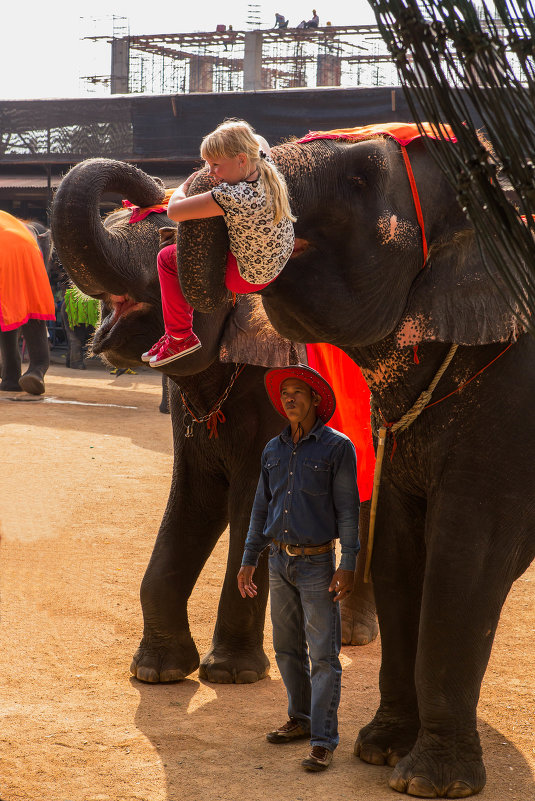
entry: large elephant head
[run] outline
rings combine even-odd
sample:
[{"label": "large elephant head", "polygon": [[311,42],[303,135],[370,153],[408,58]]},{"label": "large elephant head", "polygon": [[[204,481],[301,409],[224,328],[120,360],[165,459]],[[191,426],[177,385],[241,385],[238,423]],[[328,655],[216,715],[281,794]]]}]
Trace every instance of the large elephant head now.
[{"label": "large elephant head", "polygon": [[[296,246],[291,259],[275,282],[260,292],[269,319],[280,333],[291,339],[304,342],[327,341],[341,347],[366,347],[394,333],[400,347],[425,341],[457,342],[463,344],[483,344],[507,339],[520,328],[512,300],[497,275],[489,276],[481,258],[472,229],[453,192],[427,148],[456,146],[433,141],[416,140],[407,148],[422,210],[429,255],[425,261],[422,235],[408,173],[399,145],[391,138],[376,138],[356,143],[320,139],[305,143],[289,143],[273,148],[273,158],[286,178],[296,219]],[[206,312],[216,308],[224,296],[223,255],[229,240],[222,241],[219,253],[201,248],[202,237],[220,241],[225,227],[224,218],[212,218],[201,226],[195,220],[181,226],[179,267],[182,286],[193,307]]]},{"label": "large elephant head", "polygon": [[[54,245],[60,260],[73,282],[85,293],[102,301],[103,318],[95,333],[92,346],[94,353],[103,355],[110,363],[118,367],[141,365],[141,354],[152,346],[164,332],[160,289],[156,261],[162,238],[167,242],[177,227],[164,213],[152,213],[131,225],[131,209],[119,209],[102,220],[99,210],[100,200],[105,193],[116,193],[141,207],[150,207],[161,202],[165,193],[161,181],[126,163],[108,159],[90,159],[75,166],[63,179],[55,195],[52,213],[52,229]],[[220,357],[225,361],[239,361],[262,365],[287,364],[289,359],[298,360],[290,353],[291,344],[281,339],[270,326],[261,307],[254,310],[254,299],[243,297],[235,305],[225,289],[214,311],[194,313],[194,329],[204,345],[200,350],[165,367],[164,372],[173,377],[198,374]],[[217,236],[201,236],[211,254],[223,253],[221,270],[226,259],[226,233],[222,229]],[[193,246],[188,255],[189,259],[200,259],[202,254]],[[198,182],[196,191],[203,191],[208,178],[204,175]]]}]

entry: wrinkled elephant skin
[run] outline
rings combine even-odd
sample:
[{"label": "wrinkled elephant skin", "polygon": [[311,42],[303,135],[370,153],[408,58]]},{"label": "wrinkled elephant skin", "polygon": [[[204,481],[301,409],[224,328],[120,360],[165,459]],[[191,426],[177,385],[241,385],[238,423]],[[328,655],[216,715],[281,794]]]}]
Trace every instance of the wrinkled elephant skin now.
[{"label": "wrinkled elephant skin", "polygon": [[[476,721],[477,701],[502,606],[513,581],[526,570],[535,553],[534,505],[535,467],[531,445],[535,440],[535,341],[524,332],[500,276],[486,272],[473,230],[428,148],[455,147],[448,143],[415,141],[407,148],[421,204],[429,253],[425,262],[416,208],[400,146],[390,138],[359,142],[317,141],[306,144],[289,143],[273,149],[273,156],[286,177],[295,215],[296,251],[278,279],[260,293],[270,320],[280,334],[296,341],[326,341],[343,348],[361,368],[373,395],[376,425],[398,421],[430,385],[449,353],[451,342],[460,345],[426,407],[407,429],[387,437],[376,519],[372,571],[382,641],[381,702],[375,717],[359,734],[355,753],[368,763],[396,765],[390,784],[395,790],[420,797],[461,798],[481,791],[486,781]],[[179,257],[180,279],[195,310],[217,309],[221,276],[216,273],[221,254],[209,254],[193,266]],[[198,234],[193,223],[181,231],[181,254],[196,246]],[[218,218],[211,223],[214,231],[225,223]]]}]

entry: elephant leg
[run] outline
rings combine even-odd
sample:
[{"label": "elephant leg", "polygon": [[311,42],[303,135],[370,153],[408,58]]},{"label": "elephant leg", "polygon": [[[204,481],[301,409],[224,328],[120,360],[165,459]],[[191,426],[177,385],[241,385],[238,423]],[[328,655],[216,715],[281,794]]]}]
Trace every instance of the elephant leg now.
[{"label": "elephant leg", "polygon": [[364,572],[366,557],[368,537],[370,502],[366,501],[360,506],[359,535],[361,549],[359,553],[355,574],[354,587],[350,595],[340,605],[342,628],[342,645],[365,645],[371,642],[377,637],[379,629],[377,619],[372,582],[364,583]]},{"label": "elephant leg", "polygon": [[21,359],[19,345],[20,329],[10,331],[0,332],[1,376],[0,391],[18,392],[22,389],[19,385],[19,381],[21,374]]},{"label": "elephant leg", "polygon": [[379,677],[381,702],[373,720],[359,732],[354,751],[363,761],[377,765],[393,765],[411,750],[419,731],[419,718],[414,673],[417,648],[422,586],[425,561],[424,535],[425,517],[425,501],[401,494],[383,477],[377,513],[374,546],[372,561],[372,576],[381,637],[382,661]]},{"label": "elephant leg", "polygon": [[22,332],[26,342],[29,356],[29,367],[19,380],[19,384],[22,389],[30,394],[39,395],[44,393],[45,389],[44,377],[49,367],[50,361],[50,351],[46,324],[44,320],[36,320],[30,319],[22,328]]},{"label": "elephant leg", "polygon": [[232,477],[230,491],[230,540],[226,572],[220,600],[216,625],[210,650],[202,660],[199,672],[200,677],[216,683],[253,683],[267,676],[269,671],[269,661],[263,649],[264,624],[269,585],[266,554],[261,557],[254,577],[259,591],[256,597],[243,599],[240,595],[237,586],[237,574],[240,567],[257,481],[251,482],[251,476],[240,475]]},{"label": "elephant leg", "polygon": [[509,509],[502,508],[508,493],[504,486],[503,492],[489,491],[479,497],[466,499],[466,493],[448,493],[447,501],[436,504],[428,519],[427,532],[428,548],[415,675],[421,726],[416,743],[410,753],[397,763],[389,784],[393,789],[416,796],[458,798],[478,793],[486,783],[476,717],[478,698],[502,607],[513,580],[528,566],[532,554],[512,550],[510,542],[522,543],[527,523],[522,518],[522,505],[514,502],[514,487],[510,491],[511,502]]},{"label": "elephant leg", "polygon": [[144,622],[143,638],[133,658],[130,670],[138,680],[152,683],[182,680],[199,666],[199,655],[190,631],[187,613],[187,603],[199,575],[214,546],[228,522],[227,487],[219,475],[211,476],[200,471],[199,466],[186,457],[184,447],[176,456],[172,487],[167,507],[147,570],[143,579],[140,593]]}]

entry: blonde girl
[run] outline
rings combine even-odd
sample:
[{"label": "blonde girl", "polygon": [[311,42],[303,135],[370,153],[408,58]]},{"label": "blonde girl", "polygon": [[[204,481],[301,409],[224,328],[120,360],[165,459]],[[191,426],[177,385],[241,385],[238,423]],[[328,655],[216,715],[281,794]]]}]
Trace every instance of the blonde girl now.
[{"label": "blonde girl", "polygon": [[[225,280],[227,288],[231,291],[244,294],[262,289],[276,279],[291,256],[294,246],[293,217],[284,178],[271,159],[269,146],[265,139],[257,135],[247,121],[225,121],[203,139],[200,151],[211,176],[219,181],[211,191],[186,198],[189,186],[197,173],[193,173],[171,196],[167,211],[169,218],[177,222],[224,215],[230,241]],[[158,271],[161,287],[165,334],[142,358],[154,367],[162,366],[200,348],[202,344],[192,330],[193,310],[183,296],[177,275],[176,246],[172,245],[161,250],[158,256]]]}]

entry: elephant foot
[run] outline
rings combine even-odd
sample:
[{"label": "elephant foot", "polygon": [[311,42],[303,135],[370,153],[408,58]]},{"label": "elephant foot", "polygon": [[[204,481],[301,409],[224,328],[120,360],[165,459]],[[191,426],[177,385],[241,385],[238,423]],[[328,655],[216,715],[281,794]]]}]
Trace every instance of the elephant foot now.
[{"label": "elephant foot", "polygon": [[254,650],[249,650],[240,654],[236,654],[236,645],[231,652],[227,646],[212,646],[212,648],[202,660],[199,670],[199,677],[210,682],[228,684],[232,683],[241,684],[253,683],[266,677],[269,672],[270,663],[261,646]]},{"label": "elephant foot", "polygon": [[486,781],[485,769],[482,761],[480,741],[477,732],[462,737],[456,736],[442,738],[424,731],[420,734],[413,750],[397,764],[389,782],[390,787],[399,792],[422,798],[465,798],[478,793],[483,789]]},{"label": "elephant foot", "polygon": [[193,640],[185,642],[171,637],[166,639],[165,644],[158,645],[151,641],[149,645],[143,637],[139,647],[133,657],[130,670],[134,677],[141,681],[149,683],[160,683],[182,681],[199,667],[199,655]]},{"label": "elephant foot", "polygon": [[342,645],[355,645],[359,646],[366,645],[375,640],[379,632],[379,628],[374,604],[368,602],[363,600],[361,604],[357,606],[349,608],[341,604]]},{"label": "elephant foot", "polygon": [[71,369],[82,370],[86,370],[87,368],[85,364],[80,362],[70,362],[65,366]]},{"label": "elephant foot", "polygon": [[0,384],[0,391],[11,392],[22,392],[21,388],[18,382],[10,381],[2,381]]},{"label": "elephant foot", "polygon": [[385,765],[394,766],[410,752],[417,738],[420,725],[418,719],[386,717],[379,710],[373,721],[360,731],[354,746],[354,754],[367,763],[380,766]]},{"label": "elephant foot", "polygon": [[19,380],[19,388],[30,394],[37,395],[43,394],[45,391],[45,384],[42,378],[36,374],[26,373]]}]

